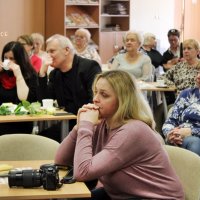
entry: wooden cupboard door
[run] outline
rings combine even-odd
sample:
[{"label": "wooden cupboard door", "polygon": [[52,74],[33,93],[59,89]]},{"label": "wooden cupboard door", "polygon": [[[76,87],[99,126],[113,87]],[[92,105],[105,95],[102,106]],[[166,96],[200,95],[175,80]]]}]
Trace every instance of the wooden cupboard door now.
[{"label": "wooden cupboard door", "polygon": [[120,31],[118,32],[101,32],[100,35],[100,55],[103,64],[106,64],[111,57],[112,59],[112,57],[115,53],[116,48],[119,47],[119,48],[123,46],[123,37],[125,33],[124,31]]}]

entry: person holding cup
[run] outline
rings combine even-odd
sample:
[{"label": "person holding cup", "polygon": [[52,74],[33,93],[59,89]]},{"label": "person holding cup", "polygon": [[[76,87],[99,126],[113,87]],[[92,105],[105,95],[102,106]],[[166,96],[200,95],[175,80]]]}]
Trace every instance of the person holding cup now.
[{"label": "person holding cup", "polygon": [[[23,46],[19,42],[11,41],[6,44],[3,49],[2,52],[0,64],[0,103],[5,103],[10,102],[17,105],[20,101],[25,100],[32,102],[37,101],[38,76],[37,75],[31,64],[27,53]],[[0,123],[0,134],[13,133],[19,132],[24,133],[31,133],[32,129],[32,123],[27,123],[23,123],[23,125],[20,123]]]},{"label": "person holding cup", "polygon": [[[92,102],[92,85],[94,78],[97,74],[101,72],[101,68],[98,62],[94,60],[84,58],[75,54],[75,50],[70,40],[66,37],[62,35],[56,34],[47,39],[46,44],[46,49],[48,56],[40,70],[39,75],[39,93],[41,99],[46,99],[48,98],[52,99],[57,100],[58,106],[64,108],[65,111],[75,114],[77,114],[79,108],[86,103]],[[40,133],[42,135],[56,140],[60,142],[60,124],[53,127]],[[75,120],[70,120],[69,129],[73,127],[76,122]],[[47,77],[48,65],[54,68]],[[55,135],[51,134],[54,133]]]}]

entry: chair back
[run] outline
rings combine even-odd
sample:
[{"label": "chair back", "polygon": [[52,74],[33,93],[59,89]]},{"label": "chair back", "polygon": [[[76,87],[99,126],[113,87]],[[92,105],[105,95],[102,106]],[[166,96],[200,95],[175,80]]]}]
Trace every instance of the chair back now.
[{"label": "chair back", "polygon": [[164,145],[169,156],[171,162],[182,184],[185,194],[185,200],[200,200],[200,157],[196,154],[188,150],[178,147],[168,145]]},{"label": "chair back", "polygon": [[55,154],[59,146],[58,142],[43,136],[36,135],[30,134],[8,134],[0,136],[0,159],[1,161],[6,160],[14,160],[12,161],[21,160],[50,160],[54,159]]}]

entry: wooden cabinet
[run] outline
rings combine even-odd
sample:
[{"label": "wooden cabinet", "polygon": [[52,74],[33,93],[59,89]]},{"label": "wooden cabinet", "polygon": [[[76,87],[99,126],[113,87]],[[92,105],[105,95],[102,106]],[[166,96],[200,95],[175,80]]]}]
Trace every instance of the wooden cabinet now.
[{"label": "wooden cabinet", "polygon": [[130,0],[101,0],[100,27],[100,55],[103,63],[106,63],[114,54],[115,48],[123,46],[123,36],[125,32],[129,30],[130,24]]},{"label": "wooden cabinet", "polygon": [[45,6],[46,10],[46,20],[45,24],[46,38],[52,35],[57,33],[62,34],[67,36],[73,40],[73,36],[75,31],[79,28],[87,28],[90,32],[92,37],[92,41],[97,45],[103,64],[113,55],[113,50],[114,46],[118,45],[122,46],[122,38],[116,39],[119,35],[121,37],[123,32],[129,30],[130,6],[130,0],[46,0]]},{"label": "wooden cabinet", "polygon": [[75,31],[79,28],[86,28],[90,31],[92,40],[98,47],[99,45],[99,1],[97,0],[62,0],[46,0],[46,37],[48,37],[52,35],[57,33],[62,34],[67,36],[73,40],[73,38]]},{"label": "wooden cabinet", "polygon": [[111,32],[101,32],[100,43],[100,54],[102,61],[103,64],[105,64],[110,60],[108,59],[112,58],[115,53],[116,49],[123,46],[123,37],[125,33],[126,32],[120,31],[113,32],[109,31]]}]

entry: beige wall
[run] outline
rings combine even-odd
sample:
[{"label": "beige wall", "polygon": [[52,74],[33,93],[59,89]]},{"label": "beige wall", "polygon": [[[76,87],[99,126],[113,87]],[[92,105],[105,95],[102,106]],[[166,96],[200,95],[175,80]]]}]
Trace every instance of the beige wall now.
[{"label": "beige wall", "polygon": [[200,28],[199,24],[200,14],[200,0],[196,1],[196,3],[192,3],[192,0],[188,1],[189,0],[185,0],[185,20],[184,35],[184,39],[187,39],[192,38],[197,39],[200,43]]},{"label": "beige wall", "polygon": [[1,54],[3,46],[8,42],[16,39],[19,35],[24,34],[30,34],[33,32],[39,32],[43,34],[44,36],[45,30],[45,0],[0,0],[0,54]]}]

